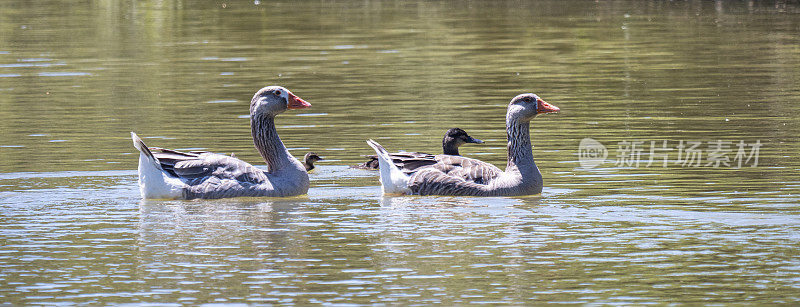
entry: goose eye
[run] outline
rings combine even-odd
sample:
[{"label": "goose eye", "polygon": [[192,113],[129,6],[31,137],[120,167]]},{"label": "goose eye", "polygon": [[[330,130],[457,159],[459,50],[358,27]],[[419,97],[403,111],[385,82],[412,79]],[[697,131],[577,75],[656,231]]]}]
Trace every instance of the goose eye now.
[{"label": "goose eye", "polygon": [[277,90],[273,93],[277,96],[281,96],[282,94],[283,93],[279,90]]},{"label": "goose eye", "polygon": [[522,99],[524,102],[529,103],[531,102],[531,98],[527,97],[526,97]]}]

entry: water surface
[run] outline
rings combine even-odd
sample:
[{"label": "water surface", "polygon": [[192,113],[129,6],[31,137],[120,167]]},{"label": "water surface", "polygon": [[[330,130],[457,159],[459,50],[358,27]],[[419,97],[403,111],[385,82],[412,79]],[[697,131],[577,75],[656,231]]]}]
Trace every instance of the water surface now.
[{"label": "water surface", "polygon": [[[0,301],[16,304],[53,303],[273,303],[528,304],[542,302],[595,303],[787,303],[800,301],[800,179],[800,104],[800,7],[761,2],[561,1],[446,1],[419,3],[372,1],[280,1],[86,2],[0,2]],[[310,109],[286,112],[278,118],[279,134],[296,157],[313,150],[326,158],[312,175],[309,195],[283,199],[239,199],[208,201],[142,201],[136,188],[136,154],[128,135],[135,130],[151,146],[230,153],[261,166],[249,135],[248,102],[256,90],[270,84],[281,84],[314,105]],[[439,151],[443,131],[458,126],[486,144],[463,146],[461,153],[503,166],[505,159],[504,113],[511,96],[532,91],[563,110],[532,122],[534,154],[546,182],[542,196],[511,198],[434,197],[381,197],[375,172],[349,169],[371,151],[363,140],[373,137],[390,150]],[[591,170],[580,166],[577,146],[583,138],[592,138],[608,147],[608,160]],[[699,142],[703,160],[698,167],[676,160],[680,142]],[[737,143],[759,144],[758,162],[736,163]],[[729,145],[727,164],[714,165],[710,159],[716,142]],[[651,141],[667,154],[667,167],[650,155]],[[640,142],[641,155],[632,160],[623,151],[630,142]]]}]

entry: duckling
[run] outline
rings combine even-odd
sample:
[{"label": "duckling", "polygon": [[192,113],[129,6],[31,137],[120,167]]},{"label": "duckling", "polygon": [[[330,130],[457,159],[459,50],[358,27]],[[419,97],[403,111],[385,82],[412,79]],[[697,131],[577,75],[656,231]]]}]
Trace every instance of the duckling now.
[{"label": "duckling", "polygon": [[313,163],[324,159],[313,152],[309,152],[304,156],[303,163],[303,164],[307,172],[308,172],[314,169],[315,167]]}]

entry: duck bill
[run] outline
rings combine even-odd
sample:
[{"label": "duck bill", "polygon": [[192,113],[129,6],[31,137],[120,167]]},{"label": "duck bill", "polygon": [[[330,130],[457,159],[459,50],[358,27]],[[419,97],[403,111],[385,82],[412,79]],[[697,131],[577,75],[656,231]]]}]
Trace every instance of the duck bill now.
[{"label": "duck bill", "polygon": [[291,93],[289,93],[288,105],[288,109],[302,109],[311,107],[311,104]]},{"label": "duck bill", "polygon": [[560,108],[557,107],[542,100],[538,100],[538,108],[537,113],[541,114],[548,113],[555,113],[560,111]]},{"label": "duck bill", "polygon": [[483,141],[482,140],[471,137],[470,138],[467,142],[468,143],[470,143],[481,144],[485,142]]}]

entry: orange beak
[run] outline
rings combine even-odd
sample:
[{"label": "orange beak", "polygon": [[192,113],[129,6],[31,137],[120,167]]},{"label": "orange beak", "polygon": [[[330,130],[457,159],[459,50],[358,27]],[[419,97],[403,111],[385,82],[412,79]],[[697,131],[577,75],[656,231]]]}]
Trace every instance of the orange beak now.
[{"label": "orange beak", "polygon": [[311,104],[291,93],[289,93],[288,105],[288,109],[302,109],[311,107]]},{"label": "orange beak", "polygon": [[561,109],[556,106],[552,105],[540,99],[538,101],[538,106],[537,113],[541,114],[544,113],[553,113],[561,111],[559,110]]}]

